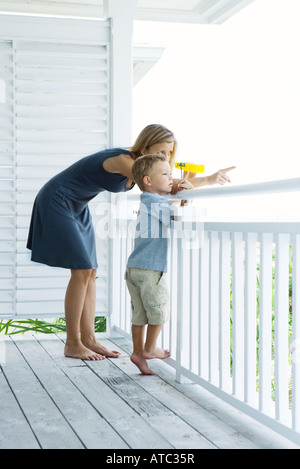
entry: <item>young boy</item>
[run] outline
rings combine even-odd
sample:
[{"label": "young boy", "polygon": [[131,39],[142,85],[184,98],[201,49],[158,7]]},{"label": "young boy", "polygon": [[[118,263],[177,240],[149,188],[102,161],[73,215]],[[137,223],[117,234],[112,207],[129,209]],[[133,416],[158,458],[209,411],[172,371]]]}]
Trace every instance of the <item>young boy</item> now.
[{"label": "young boy", "polygon": [[[169,164],[164,156],[153,154],[140,157],[136,159],[132,168],[132,173],[135,181],[143,192],[141,196],[141,203],[138,216],[134,249],[128,260],[125,278],[131,298],[132,312],[132,328],[133,350],[131,360],[140,370],[144,375],[155,375],[148,367],[147,359],[159,358],[163,359],[169,357],[169,351],[156,347],[156,341],[164,323],[169,319],[169,294],[166,280],[168,243],[168,229],[170,225],[173,211],[171,203],[162,196],[170,193],[172,188],[172,176]],[[182,180],[179,184],[180,189],[192,189],[193,187],[188,181]],[[144,344],[145,325],[148,325],[146,339]]]}]

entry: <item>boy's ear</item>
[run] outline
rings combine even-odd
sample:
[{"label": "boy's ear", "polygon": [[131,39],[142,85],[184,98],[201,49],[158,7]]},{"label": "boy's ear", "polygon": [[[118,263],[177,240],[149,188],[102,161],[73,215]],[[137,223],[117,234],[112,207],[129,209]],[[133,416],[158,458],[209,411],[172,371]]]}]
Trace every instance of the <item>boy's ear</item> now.
[{"label": "boy's ear", "polygon": [[145,186],[149,186],[151,185],[151,181],[150,177],[146,175],[146,176],[143,177],[143,182]]}]

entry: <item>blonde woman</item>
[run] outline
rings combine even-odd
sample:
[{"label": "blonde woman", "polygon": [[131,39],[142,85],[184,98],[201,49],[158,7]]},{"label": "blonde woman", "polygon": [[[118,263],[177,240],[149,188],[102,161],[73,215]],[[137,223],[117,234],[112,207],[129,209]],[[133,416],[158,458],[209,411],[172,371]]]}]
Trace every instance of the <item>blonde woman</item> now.
[{"label": "blonde woman", "polygon": [[[64,352],[66,356],[88,360],[101,360],[107,357],[118,357],[119,353],[105,348],[96,340],[94,329],[96,294],[95,276],[98,265],[95,244],[95,237],[88,202],[102,191],[124,192],[133,188],[134,182],[131,170],[134,160],[143,155],[152,153],[161,154],[174,166],[177,143],[173,133],[162,125],[148,125],[140,134],[132,147],[107,149],[81,159],[49,180],[38,193],[33,207],[27,246],[32,252],[31,257],[32,261],[52,266],[70,269],[71,275],[65,297],[65,313],[67,334]],[[231,167],[209,176],[191,179],[193,186],[198,187],[208,184],[224,184],[230,181],[226,173]],[[175,180],[173,192],[177,192],[179,180]]]}]

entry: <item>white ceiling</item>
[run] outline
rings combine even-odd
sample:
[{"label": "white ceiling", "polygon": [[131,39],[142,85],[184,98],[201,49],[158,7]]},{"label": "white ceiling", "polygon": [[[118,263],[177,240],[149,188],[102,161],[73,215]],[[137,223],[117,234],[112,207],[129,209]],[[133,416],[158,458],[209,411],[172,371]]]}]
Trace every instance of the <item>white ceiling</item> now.
[{"label": "white ceiling", "polygon": [[[221,23],[255,0],[138,0],[137,20],[195,23],[210,24]],[[0,12],[54,15],[99,18],[103,18],[103,4],[104,0],[0,0]]]},{"label": "white ceiling", "polygon": [[[220,24],[255,0],[137,0],[137,9],[136,20],[173,22],[178,23]],[[104,2],[107,0],[0,0],[0,12],[16,14],[43,15],[84,18],[104,18]],[[133,59],[134,85],[140,80],[160,58],[163,53],[164,49],[157,47],[145,46],[134,46],[133,51]]]},{"label": "white ceiling", "polygon": [[221,23],[255,0],[138,0],[138,6],[137,19],[144,20],[149,20],[173,22],[200,23],[204,24],[211,23]]}]

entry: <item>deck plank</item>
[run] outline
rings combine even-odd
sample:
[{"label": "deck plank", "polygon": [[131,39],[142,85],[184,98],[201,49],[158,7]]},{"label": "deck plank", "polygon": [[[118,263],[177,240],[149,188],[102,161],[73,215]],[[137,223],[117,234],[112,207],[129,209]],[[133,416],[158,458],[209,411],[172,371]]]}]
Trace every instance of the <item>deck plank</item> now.
[{"label": "deck plank", "polygon": [[[92,368],[110,388],[128,404],[139,415],[150,425],[160,433],[175,448],[182,448],[210,449],[217,448],[201,435],[188,425],[179,417],[138,385],[129,377],[118,372],[118,367],[106,359],[105,368],[101,366],[101,371],[92,361],[88,366]],[[149,379],[149,377],[144,377],[144,379]],[[144,446],[148,443],[144,441]]]},{"label": "deck plank", "polygon": [[[197,384],[186,381],[186,383],[178,383],[175,379],[175,370],[166,364],[166,360],[151,360],[151,368],[159,377],[173,388],[179,392],[179,401],[183,404],[183,408],[179,409],[179,403],[175,404],[174,397],[176,396],[169,390],[170,393],[169,406],[174,404],[183,419],[187,419],[187,421],[220,448],[237,449],[253,449],[257,448],[266,449],[299,449],[300,446],[292,442],[236,409]],[[116,345],[127,354],[130,354],[132,350],[132,345],[130,341],[123,337],[111,338],[112,346]],[[188,404],[189,399],[197,404],[202,408],[194,412],[190,413]],[[155,385],[152,390],[149,386],[149,391],[156,397]],[[141,379],[141,375],[135,373],[136,379]],[[150,385],[152,381],[143,381],[144,384]]]},{"label": "deck plank", "polygon": [[154,429],[119,396],[100,378],[103,374],[104,368],[111,367],[107,362],[94,362],[92,366],[77,367],[71,366],[69,360],[61,359],[61,345],[55,340],[47,341],[43,341],[43,345],[52,358],[60,363],[64,372],[91,404],[110,424],[121,437],[126,441],[130,448],[165,449],[174,448],[170,444],[160,433]]},{"label": "deck plank", "polygon": [[0,369],[0,384],[1,406],[0,431],[0,449],[38,449],[40,447],[17,401],[14,396],[10,387],[7,382],[3,372]]},{"label": "deck plank", "polygon": [[[130,361],[127,353],[116,360],[106,360],[105,367],[101,366],[100,377],[105,382],[131,407],[151,425],[155,429],[163,434],[173,447],[183,449],[189,448],[202,449],[217,449],[214,444],[188,424],[167,405],[155,397],[148,391],[146,386],[141,386],[134,378],[138,372],[137,369]],[[143,376],[139,374],[143,382],[155,382],[158,389],[162,381],[158,377]],[[100,369],[95,362],[89,362],[88,366],[92,368],[98,374]],[[102,343],[109,348],[115,348],[111,342],[103,340]],[[168,394],[172,386],[166,385],[165,393]]]},{"label": "deck plank", "polygon": [[142,375],[138,372],[134,364],[130,363],[129,356],[127,360],[120,360],[115,364],[119,367],[126,373],[130,375],[142,388],[146,390],[161,403],[172,411],[209,441],[216,447],[223,449],[232,449],[236,448],[251,449],[256,449],[260,448],[256,444],[214,415],[206,410],[202,406],[186,396],[184,399],[182,393],[162,379],[159,367],[157,367],[157,359],[150,365],[157,374],[150,379],[144,380]]},{"label": "deck plank", "polygon": [[32,370],[59,410],[82,443],[85,448],[90,449],[112,448],[121,449],[125,449],[129,447],[122,439],[93,407],[56,364],[37,340],[23,340],[18,338],[16,342],[18,348],[24,357],[30,364]]},{"label": "deck plank", "polygon": [[1,367],[10,386],[14,391],[16,398],[34,433],[36,439],[43,449],[62,449],[67,448],[74,449],[83,448],[82,444],[52,400],[49,395],[31,369],[15,344],[12,342],[6,342],[6,350],[7,362]]},{"label": "deck plank", "polygon": [[228,405],[220,404],[218,399],[195,384],[176,383],[174,370],[161,360],[151,360],[151,368],[156,372],[156,376],[143,376],[130,360],[132,344],[125,338],[100,339],[104,346],[122,351],[120,358],[91,362],[64,357],[63,352],[65,336],[26,334],[22,336],[0,337],[0,386],[2,410],[0,421],[0,449],[11,448],[83,448],[126,449],[157,449],[162,450],[224,448],[232,449],[277,448],[293,448],[297,446],[276,437],[256,422],[242,416]]}]

